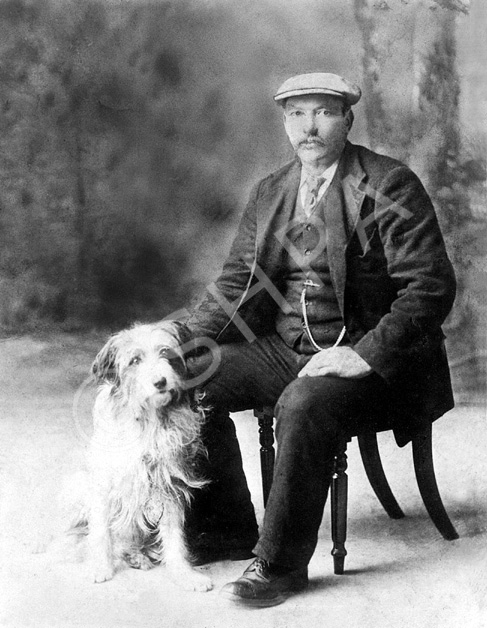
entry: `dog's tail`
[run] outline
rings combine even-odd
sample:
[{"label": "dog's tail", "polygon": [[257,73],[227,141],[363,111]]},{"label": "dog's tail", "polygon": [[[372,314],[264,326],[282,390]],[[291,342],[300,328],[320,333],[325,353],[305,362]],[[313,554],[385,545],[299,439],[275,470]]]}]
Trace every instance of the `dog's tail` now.
[{"label": "dog's tail", "polygon": [[88,519],[85,513],[80,510],[66,527],[52,538],[45,551],[57,562],[68,563],[76,563],[84,561],[86,557],[86,538],[88,534]]},{"label": "dog's tail", "polygon": [[89,526],[88,521],[88,515],[84,508],[82,509],[73,520],[67,530],[66,534],[70,536],[83,537],[88,535],[88,531]]},{"label": "dog's tail", "polygon": [[88,533],[88,487],[88,476],[86,472],[81,471],[72,474],[62,479],[60,489],[57,498],[57,515],[56,528],[45,551],[63,562],[79,562],[84,559],[85,549],[85,540]]}]

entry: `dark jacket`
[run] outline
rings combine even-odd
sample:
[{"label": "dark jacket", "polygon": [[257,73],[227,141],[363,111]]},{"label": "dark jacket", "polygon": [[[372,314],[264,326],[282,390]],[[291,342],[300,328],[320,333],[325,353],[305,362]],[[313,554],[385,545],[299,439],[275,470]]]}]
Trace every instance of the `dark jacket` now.
[{"label": "dark jacket", "polygon": [[[432,204],[420,181],[410,169],[400,162],[347,142],[336,173],[322,204],[328,235],[327,253],[333,284],[346,328],[354,349],[396,391],[397,403],[391,421],[399,445],[408,442],[418,425],[437,418],[453,407],[453,397],[441,325],[452,307],[455,293],[455,279]],[[221,343],[242,340],[242,322],[257,336],[272,332],[278,298],[273,290],[280,285],[280,264],[284,250],[282,241],[296,202],[301,170],[300,162],[295,160],[259,182],[252,192],[230,252],[219,278],[191,315],[188,324],[195,335],[209,337]],[[263,276],[273,288],[264,289]],[[218,302],[222,299],[228,304],[224,309]],[[214,299],[215,286],[220,296]]]}]

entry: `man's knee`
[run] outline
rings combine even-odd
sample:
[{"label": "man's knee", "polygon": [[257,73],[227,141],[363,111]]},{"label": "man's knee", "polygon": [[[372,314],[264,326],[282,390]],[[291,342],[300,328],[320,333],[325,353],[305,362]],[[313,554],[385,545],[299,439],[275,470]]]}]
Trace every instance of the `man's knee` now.
[{"label": "man's knee", "polygon": [[278,427],[281,432],[286,429],[291,431],[312,433],[318,430],[322,434],[334,435],[337,431],[339,422],[333,412],[329,411],[326,391],[331,386],[330,382],[318,382],[316,378],[305,377],[295,379],[285,388],[276,405],[275,409]]},{"label": "man's knee", "polygon": [[309,388],[301,378],[299,378],[294,380],[285,388],[276,405],[276,415],[300,415],[302,414],[307,415],[314,411],[312,396],[310,393]]}]

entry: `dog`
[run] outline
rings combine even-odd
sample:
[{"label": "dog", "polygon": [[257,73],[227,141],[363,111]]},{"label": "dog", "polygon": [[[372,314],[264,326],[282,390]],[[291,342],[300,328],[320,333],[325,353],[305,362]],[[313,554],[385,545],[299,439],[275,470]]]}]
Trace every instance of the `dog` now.
[{"label": "dog", "polygon": [[94,567],[94,581],[100,583],[111,579],[120,560],[135,568],[148,569],[159,563],[164,563],[171,579],[187,590],[208,591],[213,587],[209,576],[192,567],[184,531],[185,513],[190,505],[193,491],[203,488],[208,482],[198,473],[198,461],[206,454],[200,437],[205,415],[200,396],[185,385],[188,375],[182,346],[190,340],[189,330],[181,322],[165,321],[156,324],[138,324],[111,337],[95,358],[91,371],[99,386],[93,410],[94,429],[89,448],[88,461],[90,477],[89,506],[86,518],[89,554]]}]

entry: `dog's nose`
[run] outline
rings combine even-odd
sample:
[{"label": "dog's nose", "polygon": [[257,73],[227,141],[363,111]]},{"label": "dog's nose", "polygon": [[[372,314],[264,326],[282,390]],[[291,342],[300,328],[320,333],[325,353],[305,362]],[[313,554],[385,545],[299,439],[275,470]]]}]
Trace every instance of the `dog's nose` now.
[{"label": "dog's nose", "polygon": [[160,380],[153,384],[159,391],[161,391],[165,390],[167,382],[166,378],[162,377]]}]

